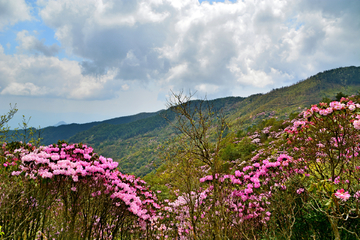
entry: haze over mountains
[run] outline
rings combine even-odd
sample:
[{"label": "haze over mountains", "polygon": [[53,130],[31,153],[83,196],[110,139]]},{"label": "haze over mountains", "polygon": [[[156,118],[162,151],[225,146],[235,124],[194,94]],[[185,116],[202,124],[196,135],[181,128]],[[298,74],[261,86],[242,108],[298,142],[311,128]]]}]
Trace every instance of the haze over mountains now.
[{"label": "haze over mountains", "polygon": [[57,127],[61,125],[66,125],[67,123],[63,121],[61,121],[56,124],[52,126]]},{"label": "haze over mountains", "polygon": [[[149,113],[140,113],[135,115],[116,118],[98,122],[92,122],[84,124],[69,124],[47,127],[40,130],[43,145],[55,143],[59,140],[65,140],[71,142],[82,142],[91,145],[98,154],[118,160],[120,170],[126,173],[132,173],[142,177],[162,164],[156,154],[158,146],[169,140],[169,136],[174,135],[174,130],[164,118],[164,114],[171,120],[174,116],[170,109]],[[325,98],[333,99],[336,94],[340,92],[349,95],[358,93],[360,86],[360,67],[344,67],[322,72],[291,86],[275,89],[265,94],[256,94],[245,98],[241,97],[227,97],[208,101],[217,110],[222,110],[225,114],[230,127],[232,131],[243,130],[250,127],[265,118],[270,117],[287,118],[289,114],[299,112],[304,108],[316,103]]]}]

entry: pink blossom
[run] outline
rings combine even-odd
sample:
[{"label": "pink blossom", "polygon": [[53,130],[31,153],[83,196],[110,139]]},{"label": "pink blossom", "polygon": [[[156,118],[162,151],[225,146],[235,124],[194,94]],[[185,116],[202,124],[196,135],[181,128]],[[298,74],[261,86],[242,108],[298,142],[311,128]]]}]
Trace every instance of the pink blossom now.
[{"label": "pink blossom", "polygon": [[300,193],[304,192],[304,188],[301,188],[297,189],[296,193],[297,191],[297,194],[302,194]]},{"label": "pink blossom", "polygon": [[292,157],[289,156],[285,154],[280,154],[280,155],[277,159],[277,161],[287,161],[292,160]]},{"label": "pink blossom", "polygon": [[309,109],[303,113],[304,118],[308,118],[312,116],[313,112],[313,110],[311,109]]},{"label": "pink blossom", "polygon": [[22,172],[23,171],[13,171],[11,175],[16,176],[20,175]]},{"label": "pink blossom", "polygon": [[246,172],[248,170],[252,170],[253,168],[253,166],[247,166],[243,168],[243,172]]},{"label": "pink blossom", "polygon": [[319,112],[320,109],[316,106],[318,105],[313,105],[311,108],[312,111],[315,112]]},{"label": "pink blossom", "polygon": [[257,168],[261,167],[260,166],[260,164],[258,163],[254,163],[253,166]]},{"label": "pink blossom", "polygon": [[348,106],[348,108],[350,111],[354,111],[356,108],[357,107],[353,104],[352,104]]},{"label": "pink blossom", "polygon": [[351,196],[348,192],[347,190],[346,193],[344,189],[340,189],[336,191],[335,196],[340,199],[344,201],[347,201],[350,197]]},{"label": "pink blossom", "polygon": [[55,155],[51,155],[51,159],[54,161],[61,159],[59,158],[61,157],[57,154],[53,154]]},{"label": "pink blossom", "polygon": [[235,175],[236,177],[240,177],[244,174],[238,170],[235,171]]},{"label": "pink blossom", "polygon": [[360,130],[360,120],[355,120],[353,123],[355,129],[356,129]]},{"label": "pink blossom", "polygon": [[207,175],[209,176],[206,176],[200,179],[200,182],[211,181],[213,180],[213,176],[211,175]]},{"label": "pink blossom", "polygon": [[360,199],[360,191],[357,191],[354,195],[354,196],[356,199]]},{"label": "pink blossom", "polygon": [[336,110],[340,110],[344,108],[345,106],[345,104],[335,101],[334,101],[330,103],[330,107],[331,107]]},{"label": "pink blossom", "polygon": [[295,121],[293,125],[294,125],[295,128],[297,128],[297,127],[305,125],[307,123],[304,121]]},{"label": "pink blossom", "polygon": [[235,178],[230,180],[233,182],[231,183],[236,184],[241,184],[242,183],[239,179]]}]

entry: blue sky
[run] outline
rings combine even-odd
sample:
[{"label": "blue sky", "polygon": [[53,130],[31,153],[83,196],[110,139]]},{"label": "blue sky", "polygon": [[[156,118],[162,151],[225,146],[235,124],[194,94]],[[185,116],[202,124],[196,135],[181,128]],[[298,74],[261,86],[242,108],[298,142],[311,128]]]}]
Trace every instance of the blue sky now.
[{"label": "blue sky", "polygon": [[276,88],[289,85],[322,71],[339,67],[360,65],[359,0],[336,1],[284,0],[204,1],[192,0],[18,0],[0,0],[0,46],[0,114],[7,113],[10,104],[17,104],[19,111],[10,124],[15,128],[23,115],[31,118],[29,125],[44,127],[55,124],[60,121],[81,123],[164,109],[170,91],[190,90],[197,91],[197,96],[201,98],[205,96],[209,99],[231,96],[247,96],[257,93],[264,93]]}]

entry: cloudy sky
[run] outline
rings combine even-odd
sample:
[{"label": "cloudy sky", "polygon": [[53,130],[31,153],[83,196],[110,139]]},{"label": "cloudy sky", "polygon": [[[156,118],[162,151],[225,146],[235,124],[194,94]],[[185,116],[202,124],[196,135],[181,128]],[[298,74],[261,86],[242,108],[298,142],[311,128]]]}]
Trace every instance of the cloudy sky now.
[{"label": "cloudy sky", "polygon": [[189,0],[0,0],[0,114],[7,113],[10,104],[17,104],[19,112],[10,125],[15,128],[23,115],[31,118],[30,125],[36,127],[53,125],[60,121],[81,123],[101,120],[144,112],[152,112],[165,108],[166,100],[170,91],[188,90],[197,91],[197,96],[201,98],[206,95],[208,99],[230,96],[247,96],[257,93],[265,93],[274,88],[290,85],[322,71],[345,66],[360,66],[360,0],[238,0],[209,1]]}]

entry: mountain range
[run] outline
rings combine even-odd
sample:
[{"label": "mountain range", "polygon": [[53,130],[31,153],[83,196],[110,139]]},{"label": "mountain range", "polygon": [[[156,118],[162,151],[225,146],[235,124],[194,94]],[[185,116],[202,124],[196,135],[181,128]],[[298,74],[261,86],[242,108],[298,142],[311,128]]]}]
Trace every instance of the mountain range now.
[{"label": "mountain range", "polygon": [[[138,176],[143,176],[154,170],[162,164],[158,156],[159,147],[167,143],[176,134],[170,123],[175,116],[171,109],[149,113],[141,113],[130,116],[115,118],[99,122],[92,122],[84,124],[67,124],[40,129],[41,144],[46,145],[55,143],[59,140],[65,140],[69,142],[81,142],[92,146],[96,152],[106,157],[110,157],[119,163],[120,171],[134,174]],[[248,129],[266,118],[272,117],[286,119],[289,115],[298,113],[305,108],[322,100],[334,99],[337,94],[348,95],[357,94],[360,89],[360,67],[350,66],[324,71],[290,86],[275,89],[265,94],[257,94],[246,97],[227,97],[207,101],[213,106],[215,111],[222,111],[230,127],[230,131],[235,132]],[[193,100],[194,104],[200,100]],[[168,120],[163,117],[166,116]]]}]

